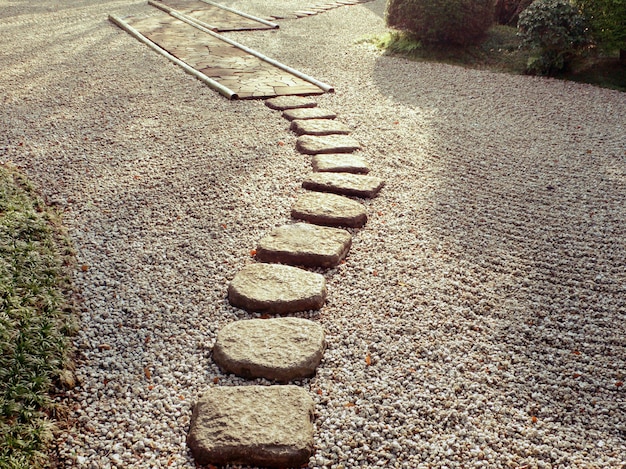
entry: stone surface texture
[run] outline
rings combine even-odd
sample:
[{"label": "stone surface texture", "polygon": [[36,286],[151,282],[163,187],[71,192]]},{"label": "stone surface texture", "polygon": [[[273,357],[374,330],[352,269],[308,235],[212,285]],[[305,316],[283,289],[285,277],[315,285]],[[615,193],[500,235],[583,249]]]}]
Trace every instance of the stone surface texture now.
[{"label": "stone surface texture", "polygon": [[242,320],[230,323],[219,331],[213,350],[213,359],[222,370],[246,378],[263,378],[283,383],[312,376],[321,361],[326,344],[324,329],[317,323],[306,319],[287,317],[283,318]]},{"label": "stone surface texture", "polygon": [[257,259],[263,262],[274,262],[292,265],[301,265],[311,267],[334,267],[346,256],[351,246],[352,238],[349,232],[336,228],[322,227],[305,223],[297,223],[295,224],[282,226],[275,229],[260,241],[256,251]]},{"label": "stone surface texture", "polygon": [[321,119],[334,119],[338,116],[334,112],[316,107],[312,108],[308,108],[288,109],[283,112],[283,117],[291,121],[294,120]]},{"label": "stone surface texture", "polygon": [[304,192],[297,200],[292,209],[291,214],[293,218],[304,220],[315,224],[332,226],[361,227],[367,222],[367,213],[364,205],[346,197],[340,195],[317,192]]},{"label": "stone surface texture", "polygon": [[261,386],[217,387],[209,389],[194,406],[187,443],[197,463],[205,465],[241,465],[280,468],[299,467],[308,462],[313,449],[313,421],[314,403],[306,391],[296,386],[283,385],[281,386]]},{"label": "stone surface texture", "polygon": [[228,297],[231,305],[250,311],[266,312],[277,314],[285,314],[309,310],[316,310],[323,306],[327,293],[325,280],[322,275],[306,271],[295,267],[275,264],[256,263],[248,265],[238,272],[231,282],[228,288]]},{"label": "stone surface texture", "polygon": [[310,135],[321,136],[337,134],[346,135],[350,134],[351,130],[349,127],[335,119],[300,119],[292,121],[290,128],[292,131],[298,135]]},{"label": "stone surface texture", "polygon": [[330,192],[343,195],[355,196],[365,198],[371,198],[377,195],[384,185],[384,181],[377,177],[362,175],[345,173],[317,172],[309,175],[303,182],[303,188],[316,191]]},{"label": "stone surface texture", "polygon": [[300,96],[278,96],[278,97],[269,99],[265,101],[266,106],[270,107],[271,109],[284,111],[289,109],[308,108],[313,108],[317,106],[317,102],[309,98]]},{"label": "stone surface texture", "polygon": [[312,155],[326,153],[351,153],[361,148],[360,143],[352,137],[345,135],[332,135],[322,136],[304,135],[297,138],[296,147],[299,152]]},{"label": "stone surface texture", "polygon": [[363,157],[355,154],[345,154],[318,154],[313,156],[311,162],[313,171],[320,172],[342,172],[360,174],[367,174],[370,170],[369,164],[367,162]]}]

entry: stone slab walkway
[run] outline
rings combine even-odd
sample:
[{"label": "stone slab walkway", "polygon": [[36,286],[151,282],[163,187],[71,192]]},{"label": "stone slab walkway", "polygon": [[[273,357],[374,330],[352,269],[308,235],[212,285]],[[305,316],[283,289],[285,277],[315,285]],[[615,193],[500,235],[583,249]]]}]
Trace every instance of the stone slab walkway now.
[{"label": "stone slab walkway", "polygon": [[[279,67],[276,62],[257,53],[253,54],[249,51],[236,46],[217,34],[201,30],[160,10],[153,10],[149,15],[140,17],[124,17],[123,21],[152,43],[210,79],[231,91],[231,97],[237,99],[264,98],[288,95],[313,95],[325,93],[323,88],[303,78],[303,75],[285,66]],[[325,89],[332,89],[322,84]]]}]

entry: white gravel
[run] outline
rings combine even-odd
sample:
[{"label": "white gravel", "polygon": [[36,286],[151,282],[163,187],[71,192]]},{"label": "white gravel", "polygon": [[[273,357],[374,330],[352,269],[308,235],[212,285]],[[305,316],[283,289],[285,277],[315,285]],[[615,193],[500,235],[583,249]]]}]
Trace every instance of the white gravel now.
[{"label": "white gravel", "polygon": [[[375,175],[387,180],[386,188],[369,204],[370,222],[356,234],[347,263],[326,273],[330,299],[321,312],[301,315],[319,320],[328,332],[329,347],[316,378],[303,382],[317,401],[316,450],[309,467],[346,468],[393,467],[408,468],[625,467],[626,457],[626,361],[626,94],[582,84],[486,72],[382,56],[358,39],[383,31],[382,0],[363,5],[339,8],[310,18],[282,21],[280,31],[230,34],[240,41],[336,87],[336,94],[318,97],[319,105],[337,112],[362,143]],[[70,393],[75,425],[59,437],[60,467],[109,468],[194,468],[184,442],[193,401],[209,386],[247,383],[220,373],[209,356],[218,328],[250,314],[231,308],[225,298],[227,283],[251,258],[249,252],[270,229],[288,221],[290,208],[309,169],[309,158],[298,154],[286,121],[259,101],[229,102],[107,21],[108,13],[123,15],[147,10],[144,1],[70,0],[0,1],[0,159],[20,166],[51,201],[62,209],[80,260],[75,280],[84,300],[78,374],[82,384]],[[228,3],[258,15],[284,14],[311,4],[302,0],[252,0]]]}]

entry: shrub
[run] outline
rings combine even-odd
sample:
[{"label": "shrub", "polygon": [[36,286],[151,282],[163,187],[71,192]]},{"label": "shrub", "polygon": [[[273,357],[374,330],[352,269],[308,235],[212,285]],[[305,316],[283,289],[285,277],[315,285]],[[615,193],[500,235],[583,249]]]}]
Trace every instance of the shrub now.
[{"label": "shrub", "polygon": [[519,33],[525,46],[535,52],[529,60],[527,67],[529,73],[544,75],[553,75],[563,70],[571,59],[588,43],[586,26],[584,18],[574,6],[568,0],[537,0],[520,15],[518,25]]},{"label": "shrub", "polygon": [[495,7],[495,21],[499,24],[516,26],[520,14],[531,4],[533,0],[496,0]]},{"label": "shrub", "polygon": [[387,5],[386,18],[388,26],[409,32],[425,44],[438,44],[467,45],[477,42],[486,32],[493,22],[494,0],[389,0]]},{"label": "shrub", "polygon": [[592,37],[599,47],[610,52],[616,50],[620,50],[620,59],[626,64],[626,0],[576,0],[577,4],[588,21],[590,26]]}]

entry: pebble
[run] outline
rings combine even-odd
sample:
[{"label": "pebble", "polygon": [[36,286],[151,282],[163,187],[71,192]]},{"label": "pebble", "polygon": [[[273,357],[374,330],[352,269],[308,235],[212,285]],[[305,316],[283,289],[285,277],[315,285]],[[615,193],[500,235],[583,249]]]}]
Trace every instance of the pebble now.
[{"label": "pebble", "polygon": [[[367,205],[369,218],[364,228],[352,229],[353,243],[347,262],[325,272],[329,294],[323,310],[298,315],[321,322],[329,344],[316,376],[299,382],[314,398],[316,414],[312,468],[432,467],[620,467],[626,464],[623,430],[626,414],[625,382],[626,332],[623,269],[626,225],[624,167],[626,94],[579,83],[504,74],[384,56],[359,39],[385,32],[382,0],[287,21],[274,33],[245,33],[245,44],[334,86],[336,93],[315,97],[320,107],[336,111],[358,141],[374,175],[387,181],[384,191]],[[67,393],[73,416],[89,415],[89,423],[78,423],[58,439],[60,467],[162,467],[192,469],[195,465],[184,443],[193,404],[209,387],[249,384],[242,379],[221,373],[209,355],[218,330],[230,321],[259,317],[228,305],[227,283],[252,258],[250,253],[265,233],[290,221],[290,210],[302,190],[299,183],[311,166],[295,149],[296,139],[279,113],[256,101],[229,102],[104,20],[108,14],[145,14],[148,5],[81,0],[71,8],[46,1],[13,3],[1,10],[0,35],[5,38],[0,89],[5,90],[0,125],[5,130],[0,159],[19,165],[48,200],[62,201],[63,218],[78,254],[74,282],[82,297],[82,329],[76,338],[78,386]],[[239,8],[256,15],[285,15],[304,7],[299,0],[251,0]],[[143,453],[124,443],[144,440]]]}]

